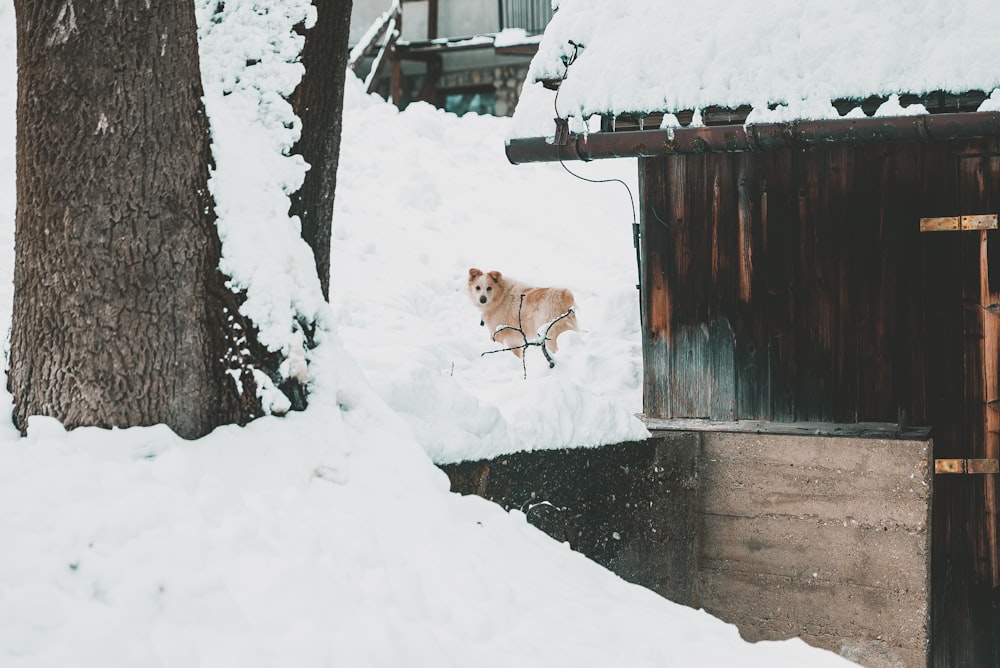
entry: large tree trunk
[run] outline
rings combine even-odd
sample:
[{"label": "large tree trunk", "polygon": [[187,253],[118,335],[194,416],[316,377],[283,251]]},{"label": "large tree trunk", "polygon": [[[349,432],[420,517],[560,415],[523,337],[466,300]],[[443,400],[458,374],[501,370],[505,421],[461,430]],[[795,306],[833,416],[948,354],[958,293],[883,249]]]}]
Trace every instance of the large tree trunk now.
[{"label": "large tree trunk", "polygon": [[186,439],[197,437],[224,423],[245,421],[254,409],[253,395],[240,397],[225,370],[230,357],[224,305],[236,306],[217,271],[220,249],[207,182],[210,159],[208,126],[203,107],[193,3],[138,0],[15,0],[18,43],[17,203],[13,317],[10,348],[9,387],[14,397],[14,423],[23,431],[31,414],[57,417],[67,428],[88,425],[121,427],[165,423]]},{"label": "large tree trunk", "polygon": [[291,214],[301,217],[303,237],[313,250],[324,296],[329,299],[331,226],[341,139],[343,100],[349,44],[350,20],[353,0],[322,0],[316,3],[317,23],[305,32],[306,40],[302,55],[305,74],[292,99],[294,109],[302,122],[302,135],[292,151],[301,154],[311,167],[300,190],[292,198]]}]

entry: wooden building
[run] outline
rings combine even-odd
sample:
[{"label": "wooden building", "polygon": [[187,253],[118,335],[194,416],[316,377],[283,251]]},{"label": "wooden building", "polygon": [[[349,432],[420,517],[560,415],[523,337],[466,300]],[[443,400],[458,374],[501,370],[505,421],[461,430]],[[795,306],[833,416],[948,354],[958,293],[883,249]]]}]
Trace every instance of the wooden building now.
[{"label": "wooden building", "polygon": [[551,0],[355,0],[352,21],[350,67],[365,80],[369,92],[381,94],[402,109],[412,101],[424,101],[459,115],[469,112],[506,116],[512,115],[532,56],[535,52],[541,33],[552,15]]},{"label": "wooden building", "polygon": [[[589,106],[581,93],[564,106],[602,116],[602,132],[572,132],[563,118],[544,136],[510,139],[506,150],[512,163],[638,157],[640,212],[638,229],[644,366],[644,416],[651,430],[719,433],[832,435],[912,438],[917,427],[933,441],[933,470],[929,618],[927,666],[1000,666],[1000,501],[997,494],[1000,420],[1000,114],[988,98],[1000,79],[1000,64],[993,75],[986,67],[982,89],[948,87],[945,80],[938,89],[890,88],[895,106],[922,106],[886,114],[887,87],[829,100],[830,116],[755,122],[752,105],[704,104],[698,108],[646,107],[626,113]],[[589,44],[558,63],[533,63],[533,73],[551,89],[572,78],[578,91],[588,87],[587,69],[575,70],[601,38],[597,29]],[[546,39],[567,42],[556,15]],[[996,10],[972,20],[998,22]],[[561,52],[543,45],[539,57]],[[667,91],[658,100],[684,99]]]}]

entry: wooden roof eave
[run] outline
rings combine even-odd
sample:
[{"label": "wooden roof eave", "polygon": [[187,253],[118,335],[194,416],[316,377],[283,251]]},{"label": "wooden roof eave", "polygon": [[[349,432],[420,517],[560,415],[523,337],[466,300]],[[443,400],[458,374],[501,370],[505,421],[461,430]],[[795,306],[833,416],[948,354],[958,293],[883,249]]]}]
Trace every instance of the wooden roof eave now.
[{"label": "wooden roof eave", "polygon": [[816,148],[827,146],[876,144],[912,141],[943,141],[965,138],[1000,136],[1000,112],[964,112],[892,117],[843,118],[743,125],[723,125],[582,134],[571,134],[558,127],[555,136],[511,139],[506,142],[506,155],[512,164],[569,160],[589,160],[629,157],[646,157],[713,152],[748,152]]},{"label": "wooden roof eave", "polygon": [[496,45],[497,33],[489,33],[477,36],[456,38],[438,38],[433,40],[413,41],[397,41],[394,48],[394,56],[399,59],[406,60],[426,61],[438,58],[441,54],[462,52],[471,50],[492,49],[497,55],[532,56],[537,52],[538,44],[535,40],[527,39],[522,42],[505,43],[499,46]]}]

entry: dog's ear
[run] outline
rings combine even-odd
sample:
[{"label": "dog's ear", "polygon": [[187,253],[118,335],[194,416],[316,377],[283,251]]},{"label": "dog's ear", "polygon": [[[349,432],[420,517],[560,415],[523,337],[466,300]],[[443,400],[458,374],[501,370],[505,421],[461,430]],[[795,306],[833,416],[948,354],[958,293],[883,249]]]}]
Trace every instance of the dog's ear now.
[{"label": "dog's ear", "polygon": [[498,271],[491,271],[486,275],[496,283],[499,283],[503,275]]},{"label": "dog's ear", "polygon": [[474,280],[483,274],[483,272],[477,268],[470,268],[469,273],[469,280]]}]

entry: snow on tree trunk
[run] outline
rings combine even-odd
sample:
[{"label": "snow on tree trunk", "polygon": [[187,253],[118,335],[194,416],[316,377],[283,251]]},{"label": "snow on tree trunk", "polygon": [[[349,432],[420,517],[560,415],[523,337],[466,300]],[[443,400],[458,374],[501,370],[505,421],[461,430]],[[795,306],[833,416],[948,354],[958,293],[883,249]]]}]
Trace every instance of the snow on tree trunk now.
[{"label": "snow on tree trunk", "polygon": [[276,363],[257,373],[258,394],[266,411],[275,412],[304,407],[310,354],[316,328],[325,328],[329,308],[321,288],[313,252],[303,239],[300,219],[289,215],[290,196],[301,187],[308,166],[300,155],[290,154],[299,137],[302,125],[288,100],[304,74],[300,56],[305,38],[294,29],[301,24],[307,31],[316,23],[316,10],[308,0],[198,0],[196,4],[206,108],[211,123],[212,147],[216,165],[208,185],[215,200],[222,248],[221,271],[231,278],[229,286],[245,295],[239,314],[256,324],[258,339]]},{"label": "snow on tree trunk", "polygon": [[260,411],[254,392],[239,394],[227,373],[234,324],[246,323],[234,311],[239,305],[218,272],[220,247],[208,184],[210,161],[208,124],[203,107],[194,11],[192,4],[132,0],[16,0],[18,70],[17,187],[15,282],[8,382],[14,398],[14,423],[23,431],[33,413],[55,417],[69,428],[87,425],[120,427],[164,423],[186,438],[201,436],[220,424],[245,421]]}]

